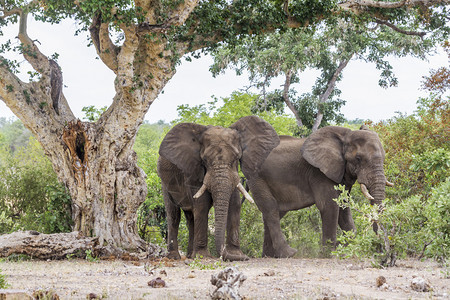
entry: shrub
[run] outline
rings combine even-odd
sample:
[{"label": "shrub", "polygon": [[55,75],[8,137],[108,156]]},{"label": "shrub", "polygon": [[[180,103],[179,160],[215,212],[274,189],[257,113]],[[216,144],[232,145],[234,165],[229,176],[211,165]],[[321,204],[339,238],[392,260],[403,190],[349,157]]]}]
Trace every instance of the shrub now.
[{"label": "shrub", "polygon": [[156,167],[157,169],[158,149],[149,149],[139,157],[139,165],[143,169],[147,176],[146,180],[148,191],[146,199],[143,204],[139,208],[137,214],[137,223],[139,235],[148,242],[164,245],[167,234],[167,225],[165,213],[165,209],[161,186],[161,181],[157,174]]},{"label": "shrub", "polygon": [[[393,266],[397,258],[411,256],[419,258],[426,257],[434,258],[443,263],[450,258],[450,232],[448,214],[450,207],[450,179],[432,189],[430,198],[424,199],[419,195],[412,196],[399,203],[386,198],[383,209],[379,211],[377,206],[371,206],[365,203],[356,202],[352,197],[343,192],[337,201],[340,206],[349,206],[355,211],[354,216],[355,223],[358,230],[357,234],[352,232],[338,237],[339,245],[334,254],[340,257],[372,257],[375,264],[385,266]],[[378,233],[373,232],[372,222],[378,223]]]},{"label": "shrub", "polygon": [[412,116],[399,115],[387,121],[375,124],[373,128],[379,135],[386,151],[385,170],[387,178],[395,183],[395,187],[387,189],[387,196],[397,201],[401,200],[413,195],[418,194],[428,197],[431,189],[450,175],[449,160],[450,149],[448,128],[450,127],[450,102],[430,96],[431,97],[418,100],[418,110]]},{"label": "shrub", "polygon": [[50,162],[45,156],[42,149],[37,141],[32,136],[27,146],[18,148],[13,152],[9,149],[5,148],[0,149],[0,209],[2,213],[0,217],[0,227],[1,233],[10,232],[16,230],[35,230],[49,233],[66,231],[70,231],[71,223],[71,210],[70,197],[63,186],[59,184]]}]

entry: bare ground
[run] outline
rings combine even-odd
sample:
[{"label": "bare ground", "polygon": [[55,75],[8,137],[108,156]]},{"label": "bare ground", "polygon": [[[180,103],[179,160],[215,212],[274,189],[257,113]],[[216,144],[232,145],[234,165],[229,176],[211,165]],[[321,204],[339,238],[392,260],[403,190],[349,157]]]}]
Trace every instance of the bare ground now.
[{"label": "bare ground", "polygon": [[[120,260],[92,262],[81,260],[0,262],[1,274],[5,275],[11,289],[21,290],[30,294],[38,290],[51,290],[62,299],[85,299],[90,294],[99,298],[116,299],[209,299],[214,289],[210,282],[211,276],[228,266],[236,266],[247,277],[240,289],[240,295],[245,299],[420,299],[450,299],[450,279],[445,279],[445,271],[435,263],[430,261],[404,260],[398,261],[396,267],[384,269],[372,268],[370,262],[332,259],[279,259],[258,258],[243,262],[223,262],[217,259],[206,259],[188,264],[193,261],[170,261],[166,260],[133,262]],[[411,280],[420,276],[429,283],[431,291],[417,292],[411,288]],[[158,277],[165,281],[167,287],[159,288],[149,287],[148,282]],[[376,281],[379,276],[385,276],[386,284],[378,288]],[[217,266],[212,270],[200,270],[212,266]]]}]

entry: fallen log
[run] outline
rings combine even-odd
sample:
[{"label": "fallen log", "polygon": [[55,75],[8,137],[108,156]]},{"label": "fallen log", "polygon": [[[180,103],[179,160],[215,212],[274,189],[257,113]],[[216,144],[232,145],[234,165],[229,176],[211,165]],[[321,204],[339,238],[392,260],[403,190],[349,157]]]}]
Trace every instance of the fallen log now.
[{"label": "fallen log", "polygon": [[10,234],[0,235],[0,257],[7,257],[16,254],[23,254],[35,259],[65,259],[69,257],[85,257],[88,250],[92,251],[93,254],[98,244],[98,239],[95,237],[85,237],[77,232],[50,234],[44,234],[34,231],[18,231]]}]

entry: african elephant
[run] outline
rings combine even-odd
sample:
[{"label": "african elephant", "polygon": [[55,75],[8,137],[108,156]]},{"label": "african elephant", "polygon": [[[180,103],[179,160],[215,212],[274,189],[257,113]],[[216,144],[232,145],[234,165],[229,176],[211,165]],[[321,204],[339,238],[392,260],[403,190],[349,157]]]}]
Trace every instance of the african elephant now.
[{"label": "african elephant", "polygon": [[[207,245],[208,212],[213,204],[215,209],[215,240],[217,253],[225,260],[245,260],[249,258],[241,252],[239,241],[239,229],[241,202],[238,190],[248,195],[240,182],[238,171],[238,162],[240,162],[242,172],[249,177],[258,172],[259,168],[269,154],[279,143],[279,138],[275,131],[270,124],[256,116],[248,116],[238,120],[228,128],[216,126],[207,126],[191,123],[181,123],[172,128],[165,137],[160,146],[158,164],[158,173],[162,181],[162,188],[166,211],[168,227],[168,258],[180,259],[177,239],[181,208],[186,217],[189,233],[189,239],[187,257],[193,257],[197,255],[210,256]],[[225,235],[225,227],[227,232],[226,245],[224,245]]]},{"label": "african elephant", "polygon": [[301,139],[288,136],[280,136],[280,144],[270,154],[262,166],[258,175],[248,179],[248,185],[253,194],[255,201],[263,216],[264,230],[263,256],[276,257],[291,257],[297,252],[287,244],[280,227],[280,220],[288,211],[301,209],[315,204],[320,212],[322,223],[322,245],[334,248],[336,244],[337,224],[345,231],[356,230],[349,208],[341,209],[332,198],[338,198],[339,192],[335,190],[335,185],[343,184],[349,191],[357,179],[360,184],[364,195],[373,203],[380,204],[385,197],[385,186],[390,184],[386,180],[383,168],[385,153],[377,134],[363,125],[360,130],[353,131],[344,127],[330,126],[318,130],[305,139]]}]

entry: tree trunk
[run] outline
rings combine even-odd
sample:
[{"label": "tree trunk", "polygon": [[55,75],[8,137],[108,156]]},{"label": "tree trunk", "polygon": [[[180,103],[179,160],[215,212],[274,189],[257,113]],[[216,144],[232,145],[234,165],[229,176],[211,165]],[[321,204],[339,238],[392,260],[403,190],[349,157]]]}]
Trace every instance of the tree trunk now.
[{"label": "tree trunk", "polygon": [[[146,198],[147,190],[144,173],[137,165],[136,155],[132,148],[137,131],[152,103],[175,72],[173,56],[178,55],[187,49],[187,45],[179,44],[179,52],[166,50],[167,41],[164,33],[153,33],[154,43],[150,43],[140,27],[121,24],[125,39],[120,48],[114,45],[109,38],[109,28],[107,23],[102,23],[100,15],[94,17],[90,32],[94,44],[101,59],[116,75],[115,86],[116,94],[111,105],[96,123],[82,122],[75,118],[64,96],[62,89],[63,80],[61,71],[56,63],[41,53],[35,43],[27,34],[27,12],[19,9],[20,17],[19,38],[23,45],[33,50],[22,54],[25,58],[41,76],[40,80],[35,82],[23,82],[4,64],[0,64],[0,97],[13,112],[37,138],[49,158],[60,181],[64,183],[71,195],[74,225],[73,229],[87,236],[93,236],[98,238],[99,245],[107,248],[107,252],[120,253],[124,250],[146,250],[146,243],[138,236],[136,222],[136,211]],[[187,10],[191,9],[196,3],[191,3]]]},{"label": "tree trunk", "polygon": [[312,128],[312,132],[316,132],[319,127],[322,121],[323,117],[323,112],[320,107],[321,105],[327,101],[333,91],[335,87],[336,82],[345,67],[346,67],[352,56],[350,56],[350,58],[342,60],[331,78],[330,79],[327,84],[327,88],[323,94],[319,96],[318,111],[315,121]]},{"label": "tree trunk", "polygon": [[283,86],[283,92],[282,96],[284,101],[293,114],[294,114],[296,121],[298,127],[301,128],[303,127],[303,123],[295,107],[289,98],[289,90],[291,83],[292,72],[290,69],[285,75],[285,82]]},{"label": "tree trunk", "polygon": [[97,128],[95,124],[79,122],[81,121],[71,122],[65,127],[62,138],[65,144],[64,163],[69,167],[59,170],[66,180],[72,183],[68,185],[73,202],[73,210],[74,230],[79,231],[87,236],[98,236],[100,245],[104,244],[129,250],[145,250],[145,243],[137,236],[136,215],[137,209],[145,200],[147,189],[144,172],[136,165],[137,160],[135,152],[131,150],[131,141],[128,141],[129,146],[121,147],[120,141],[114,140],[112,136]]}]

